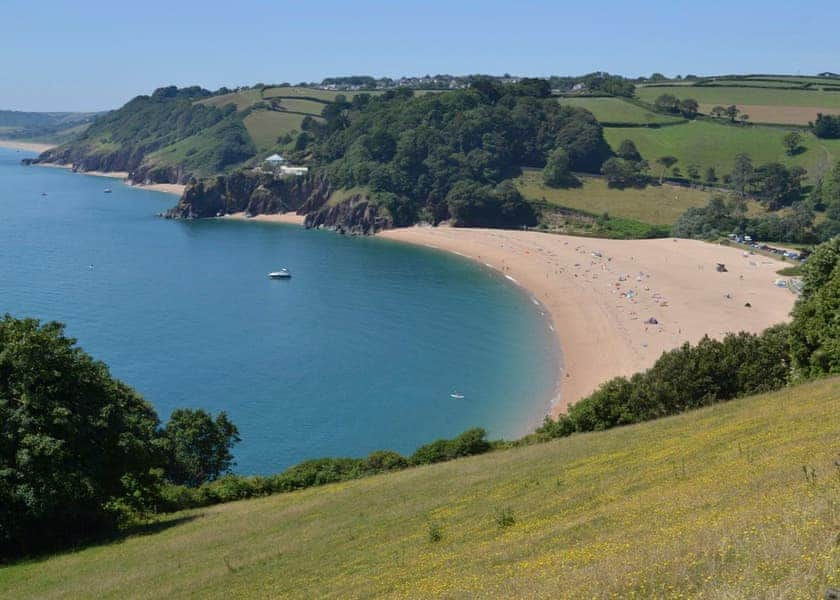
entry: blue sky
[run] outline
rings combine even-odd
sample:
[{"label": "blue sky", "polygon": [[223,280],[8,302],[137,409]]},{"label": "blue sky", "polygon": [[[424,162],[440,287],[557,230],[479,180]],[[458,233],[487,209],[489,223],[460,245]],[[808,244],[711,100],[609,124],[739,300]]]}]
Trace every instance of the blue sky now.
[{"label": "blue sky", "polygon": [[724,2],[563,2],[426,0],[421,2],[330,1],[240,1],[142,0],[136,2],[3,0],[0,4],[0,108],[24,110],[98,110],[116,107],[134,96],[167,84],[197,84],[210,88],[257,83],[315,81],[327,76],[352,74],[401,75],[489,73],[529,75],[580,74],[598,69],[633,76],[658,71],[671,75],[760,72],[808,74],[828,70],[840,72],[840,2],[824,0],[800,3],[756,0]]}]

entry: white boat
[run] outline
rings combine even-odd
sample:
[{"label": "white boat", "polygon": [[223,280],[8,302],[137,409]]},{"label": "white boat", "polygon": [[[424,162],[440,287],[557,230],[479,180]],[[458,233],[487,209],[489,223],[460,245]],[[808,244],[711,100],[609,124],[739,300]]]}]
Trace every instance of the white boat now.
[{"label": "white boat", "polygon": [[464,394],[458,392],[454,392],[450,394],[450,397],[454,399],[463,399],[465,398]]},{"label": "white boat", "polygon": [[112,189],[108,188],[107,187],[104,191],[104,193],[109,194],[107,193],[112,193]]},{"label": "white boat", "polygon": [[286,279],[291,278],[291,273],[286,268],[282,268],[279,270],[274,272],[270,272],[268,275],[269,278],[276,279]]}]

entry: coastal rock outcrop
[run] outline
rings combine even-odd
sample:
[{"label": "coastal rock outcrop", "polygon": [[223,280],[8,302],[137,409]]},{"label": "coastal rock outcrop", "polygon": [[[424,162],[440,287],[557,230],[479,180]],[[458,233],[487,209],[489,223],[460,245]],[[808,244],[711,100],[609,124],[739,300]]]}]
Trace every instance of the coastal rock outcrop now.
[{"label": "coastal rock outcrop", "polygon": [[366,196],[357,194],[335,205],[322,207],[318,210],[307,214],[304,223],[307,228],[328,228],[342,234],[359,235],[369,235],[394,226],[391,216],[378,205],[370,201]]},{"label": "coastal rock outcrop", "polygon": [[295,177],[277,177],[272,174],[255,171],[238,171],[210,179],[190,182],[177,205],[165,213],[165,217],[190,219],[214,217],[233,213],[244,212],[251,215],[280,213],[293,211],[306,216],[304,225],[308,228],[327,228],[343,234],[358,235],[368,235],[393,226],[393,221],[389,213],[364,194],[354,194],[335,204],[327,204],[333,190],[326,179],[317,176]]},{"label": "coastal rock outcrop", "polygon": [[178,204],[164,214],[170,218],[205,218],[240,212],[251,214],[272,214],[293,211],[304,213],[321,207],[329,196],[332,189],[325,180],[315,177],[278,178],[269,173],[238,171],[230,174],[209,179],[190,182]]}]

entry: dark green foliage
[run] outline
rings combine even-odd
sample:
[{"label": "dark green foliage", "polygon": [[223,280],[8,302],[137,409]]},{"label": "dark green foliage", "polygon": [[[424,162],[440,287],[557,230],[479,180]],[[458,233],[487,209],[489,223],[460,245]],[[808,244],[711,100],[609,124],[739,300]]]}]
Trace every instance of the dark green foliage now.
[{"label": "dark green foliage", "polygon": [[679,114],[686,118],[692,119],[698,115],[699,105],[696,100],[690,98],[681,100],[671,94],[662,94],[654,100],[654,109],[660,112],[672,114]]},{"label": "dark green foliage", "polygon": [[797,131],[790,131],[783,137],[783,144],[788,155],[791,156],[799,152],[802,138],[801,134]]},{"label": "dark green foliage", "polygon": [[628,378],[618,377],[602,385],[595,393],[572,406],[567,414],[556,421],[548,419],[536,432],[539,437],[562,437],[572,432],[594,431],[657,418],[742,396],[778,389],[787,383],[789,368],[789,355],[787,326],[781,325],[769,329],[761,336],[745,333],[729,334],[720,342],[706,337],[695,346],[687,344],[678,349],[664,353],[651,369]]},{"label": "dark green foliage", "polygon": [[789,168],[780,163],[766,163],[756,168],[752,173],[749,179],[749,188],[762,202],[769,210],[776,210],[782,207],[788,206],[802,197],[802,181],[806,173],[805,169],[797,166]]},{"label": "dark green foliage", "polygon": [[237,428],[227,417],[226,412],[221,412],[214,421],[211,415],[203,410],[177,409],[172,414],[162,434],[167,446],[168,462],[166,466],[166,477],[174,483],[194,487],[215,479],[221,474],[227,472],[234,463],[231,451],[234,444],[240,441]]},{"label": "dark green foliage", "polygon": [[[156,90],[151,96],[138,96],[119,109],[99,117],[80,136],[69,143],[49,151],[42,156],[47,160],[75,164],[86,170],[116,170],[134,172],[141,169],[143,179],[149,179],[147,170],[156,167],[145,162],[149,155],[164,148],[170,149],[180,143],[189,145],[191,150],[180,165],[166,163],[163,167],[169,169],[179,166],[190,173],[213,174],[253,157],[256,150],[242,122],[245,113],[237,113],[233,103],[220,108],[196,102],[212,94],[198,87],[180,89],[172,86]],[[165,175],[159,175],[164,181],[170,178]]]},{"label": "dark green foliage", "polygon": [[511,507],[506,507],[497,511],[495,515],[495,522],[499,528],[506,528],[510,527],[514,525],[516,521],[514,513]]},{"label": "dark green foliage", "polygon": [[609,187],[622,189],[628,187],[644,186],[647,182],[647,176],[644,168],[647,164],[643,161],[633,161],[622,158],[614,157],[607,160],[602,167],[602,173],[607,180]]},{"label": "dark green foliage", "polygon": [[582,77],[578,81],[583,84],[588,92],[593,93],[597,93],[614,96],[633,97],[635,93],[635,87],[633,83],[624,77],[603,72],[597,72]]},{"label": "dark green foliage", "polygon": [[817,247],[803,268],[804,274],[803,278],[804,290],[793,311],[794,319],[791,325],[791,352],[796,375],[801,378],[840,373],[840,236],[835,238]]},{"label": "dark green foliage", "polygon": [[[366,187],[379,194],[394,194],[404,200],[398,211],[406,225],[420,213],[453,217],[460,224],[510,227],[534,223],[533,214],[515,194],[495,186],[518,172],[521,166],[544,168],[550,152],[559,147],[566,151],[569,170],[597,171],[609,151],[598,122],[586,111],[561,105],[548,96],[550,92],[546,81],[526,79],[517,84],[504,85],[487,78],[477,78],[470,89],[414,97],[409,90],[394,90],[358,103],[333,103],[324,109],[325,124],[304,123],[303,128],[313,137],[306,144],[331,183],[339,188]],[[478,194],[473,200],[464,195],[467,189]]]},{"label": "dark green foliage", "polygon": [[641,162],[643,159],[634,142],[628,138],[622,141],[616,154],[619,158],[630,161],[637,162]]},{"label": "dark green foliage", "polygon": [[470,181],[459,181],[451,189],[445,198],[454,226],[503,227],[532,226],[536,224],[537,219],[532,206],[525,201],[516,187],[511,182],[506,181],[493,188]]},{"label": "dark green foliage", "polygon": [[481,454],[490,450],[492,445],[486,439],[486,430],[479,428],[474,428],[464,432],[454,439],[442,439],[420,447],[412,455],[409,460],[412,465],[429,464],[451,460],[460,457]]},{"label": "dark green foliage", "polygon": [[428,529],[428,539],[430,543],[436,543],[442,540],[443,535],[442,533],[442,529],[439,524],[435,523],[430,523]]},{"label": "dark green foliage", "polygon": [[816,120],[812,125],[812,129],[815,135],[820,138],[824,138],[835,139],[840,138],[840,115],[826,115],[819,113]]},{"label": "dark green foliage", "polygon": [[549,155],[545,166],[543,170],[543,181],[547,186],[556,188],[569,186],[576,182],[570,171],[569,166],[570,162],[568,154],[563,147],[556,147]]},{"label": "dark green foliage", "polygon": [[774,214],[767,214],[752,218],[746,217],[747,207],[745,201],[739,197],[734,196],[727,199],[719,195],[712,197],[706,207],[691,207],[678,218],[671,230],[672,236],[699,239],[712,239],[732,233],[748,235],[757,240],[776,242],[809,243],[816,241],[817,235],[814,226],[814,215],[803,201],[796,203],[791,211],[781,216]]},{"label": "dark green foliage", "polygon": [[116,509],[140,508],[147,499],[146,493],[157,482],[152,468],[160,464],[162,453],[156,438],[158,419],[152,407],[126,385],[112,378],[104,364],[93,360],[64,335],[63,326],[57,323],[41,324],[34,319],[17,320],[7,315],[0,322],[0,555],[20,554],[57,546],[114,527],[118,516]]}]

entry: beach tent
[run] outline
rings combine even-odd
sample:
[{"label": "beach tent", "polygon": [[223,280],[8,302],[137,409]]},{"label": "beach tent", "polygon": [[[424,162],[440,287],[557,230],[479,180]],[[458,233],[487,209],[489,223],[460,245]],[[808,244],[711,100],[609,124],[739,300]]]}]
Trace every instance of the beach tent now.
[{"label": "beach tent", "polygon": [[286,159],[280,155],[275,153],[270,156],[266,158],[264,162],[268,163],[272,165],[279,165],[285,163]]}]

